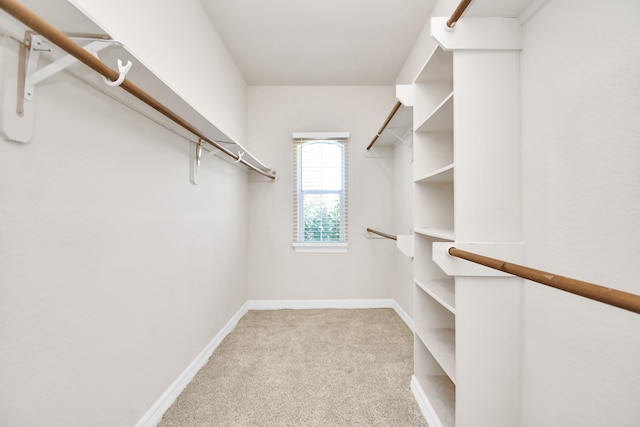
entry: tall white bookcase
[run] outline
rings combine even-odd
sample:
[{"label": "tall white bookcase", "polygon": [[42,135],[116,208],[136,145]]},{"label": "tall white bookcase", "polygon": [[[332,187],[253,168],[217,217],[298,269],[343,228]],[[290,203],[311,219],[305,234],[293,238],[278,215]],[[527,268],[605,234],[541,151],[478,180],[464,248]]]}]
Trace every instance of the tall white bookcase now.
[{"label": "tall white bookcase", "polygon": [[522,280],[449,256],[447,250],[452,246],[519,263],[523,254],[520,171],[520,106],[519,73],[520,28],[515,20],[486,18],[462,18],[453,32],[445,29],[446,18],[432,18],[432,37],[438,43],[412,85],[414,143],[414,285],[415,364],[412,389],[431,427],[444,426],[462,427],[484,425],[511,427],[519,424],[521,349],[520,326],[520,297]]}]

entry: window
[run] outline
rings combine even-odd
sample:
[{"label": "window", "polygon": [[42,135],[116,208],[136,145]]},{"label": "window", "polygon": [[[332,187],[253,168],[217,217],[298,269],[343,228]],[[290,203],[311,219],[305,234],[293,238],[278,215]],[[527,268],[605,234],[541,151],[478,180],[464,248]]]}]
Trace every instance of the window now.
[{"label": "window", "polygon": [[299,252],[347,252],[347,141],[349,134],[345,132],[334,133],[294,133],[294,209],[294,248]]}]

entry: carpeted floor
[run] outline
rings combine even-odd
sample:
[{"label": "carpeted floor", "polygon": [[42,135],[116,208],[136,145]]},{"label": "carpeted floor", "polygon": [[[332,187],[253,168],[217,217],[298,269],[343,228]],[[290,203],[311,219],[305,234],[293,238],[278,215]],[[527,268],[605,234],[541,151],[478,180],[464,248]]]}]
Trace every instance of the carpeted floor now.
[{"label": "carpeted floor", "polygon": [[410,390],[410,379],[413,369],[413,335],[392,309],[332,310],[296,310],[250,311],[243,317],[234,331],[225,338],[210,359],[163,417],[160,426],[374,426],[427,426]]}]

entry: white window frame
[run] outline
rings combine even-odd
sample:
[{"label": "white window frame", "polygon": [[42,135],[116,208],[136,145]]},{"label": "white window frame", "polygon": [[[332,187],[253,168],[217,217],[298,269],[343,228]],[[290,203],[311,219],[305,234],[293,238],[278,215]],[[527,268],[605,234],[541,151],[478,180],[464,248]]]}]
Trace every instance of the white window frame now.
[{"label": "white window frame", "polygon": [[[346,253],[348,249],[347,234],[348,236],[348,224],[347,217],[348,213],[347,204],[348,191],[347,176],[348,171],[347,166],[347,160],[348,154],[347,145],[347,141],[350,135],[349,132],[324,132],[320,133],[298,132],[294,132],[292,136],[294,140],[294,173],[297,178],[295,183],[294,202],[295,209],[297,210],[294,214],[294,241],[292,245],[296,252],[307,253]],[[301,201],[301,174],[298,153],[298,145],[314,141],[329,141],[339,143],[343,145],[343,163],[342,167],[343,177],[343,190],[335,192],[342,195],[343,199],[341,205],[341,225],[340,230],[341,242],[306,242],[302,241],[300,236],[304,236],[303,207]],[[332,193],[329,191],[318,191],[318,193]]]}]

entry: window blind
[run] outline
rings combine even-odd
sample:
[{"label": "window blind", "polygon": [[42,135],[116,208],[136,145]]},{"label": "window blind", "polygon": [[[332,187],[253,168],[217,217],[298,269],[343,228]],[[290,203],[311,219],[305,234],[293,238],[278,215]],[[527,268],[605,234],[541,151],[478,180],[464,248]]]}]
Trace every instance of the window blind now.
[{"label": "window blind", "polygon": [[348,234],[348,161],[347,144],[349,132],[302,133],[296,132],[293,136],[293,238],[294,242],[323,244],[334,243],[346,243]]}]

